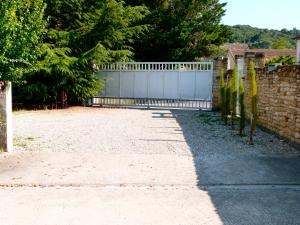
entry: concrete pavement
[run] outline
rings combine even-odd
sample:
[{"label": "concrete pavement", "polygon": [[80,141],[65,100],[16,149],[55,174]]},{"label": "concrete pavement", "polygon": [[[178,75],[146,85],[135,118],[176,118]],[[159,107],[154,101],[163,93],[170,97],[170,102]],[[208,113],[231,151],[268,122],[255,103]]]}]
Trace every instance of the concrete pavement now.
[{"label": "concrete pavement", "polygon": [[[203,180],[206,184],[199,187],[197,175],[192,156],[127,154],[113,155],[105,153],[49,153],[18,152],[10,154],[1,154],[0,159],[0,203],[0,224],[12,225],[27,224],[38,225],[42,224],[49,225],[89,224],[93,225],[120,224],[138,225],[143,224],[185,224],[189,225],[210,224],[299,224],[300,186],[295,184],[270,185],[256,184],[220,184],[227,179],[220,176],[220,167],[211,167],[210,173],[206,173],[209,167],[203,170]],[[227,171],[230,167],[220,163]],[[210,183],[213,179],[217,179],[215,183]]]}]

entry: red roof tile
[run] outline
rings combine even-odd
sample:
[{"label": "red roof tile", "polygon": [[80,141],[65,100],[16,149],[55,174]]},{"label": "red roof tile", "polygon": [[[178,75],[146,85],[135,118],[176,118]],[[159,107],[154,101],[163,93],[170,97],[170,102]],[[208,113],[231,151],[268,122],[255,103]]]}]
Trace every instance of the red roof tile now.
[{"label": "red roof tile", "polygon": [[234,57],[237,55],[243,55],[247,52],[256,53],[262,53],[266,58],[270,58],[278,56],[295,56],[296,54],[296,50],[292,49],[250,49],[248,45],[246,44],[237,43],[234,43],[230,44],[226,44],[222,47],[226,49],[230,52],[228,53]]}]

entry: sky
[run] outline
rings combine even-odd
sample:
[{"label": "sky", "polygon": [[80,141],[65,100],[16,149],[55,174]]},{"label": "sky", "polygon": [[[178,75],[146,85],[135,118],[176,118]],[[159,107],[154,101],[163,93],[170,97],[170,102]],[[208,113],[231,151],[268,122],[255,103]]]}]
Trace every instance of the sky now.
[{"label": "sky", "polygon": [[275,29],[280,30],[284,28],[291,29],[295,28],[300,29],[300,0],[220,0],[220,2],[227,2],[226,11],[226,15],[222,18],[222,23],[228,25],[235,25],[239,24],[244,25],[250,25],[254,27],[262,28]]}]

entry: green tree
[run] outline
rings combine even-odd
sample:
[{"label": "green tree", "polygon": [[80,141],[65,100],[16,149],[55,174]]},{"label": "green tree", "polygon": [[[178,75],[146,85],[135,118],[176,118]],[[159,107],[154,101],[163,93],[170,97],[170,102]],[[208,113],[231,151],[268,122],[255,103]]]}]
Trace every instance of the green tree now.
[{"label": "green tree", "polygon": [[207,56],[211,56],[219,50],[219,46],[228,41],[231,34],[229,27],[221,24],[221,19],[225,13],[225,3],[220,3],[219,0],[205,0],[207,1],[197,0],[193,1],[187,0],[157,0],[153,1],[143,0],[126,0],[127,4],[134,5],[144,4],[149,8],[151,13],[147,16],[143,22],[150,25],[149,32],[139,42],[134,45],[137,51],[136,59],[143,61],[192,61],[200,57]]},{"label": "green tree", "polygon": [[134,51],[131,45],[137,39],[147,30],[147,26],[142,24],[138,24],[145,16],[148,12],[146,7],[142,6],[126,6],[123,1],[113,0],[96,1],[90,0],[44,0],[47,4],[46,15],[49,19],[47,30],[36,70],[26,74],[26,81],[19,88],[16,93],[19,96],[27,96],[30,103],[37,101],[36,103],[51,103],[57,100],[58,94],[63,91],[67,93],[69,101],[76,103],[99,92],[102,82],[95,77],[96,68],[104,63],[119,61],[129,61],[133,59]]},{"label": "green tree", "polygon": [[295,44],[295,40],[293,40],[293,37],[300,33],[300,31],[294,28],[293,30],[282,29],[281,31],[277,30],[261,29],[249,26],[250,25],[238,25],[231,27],[234,33],[230,38],[230,43],[247,43],[250,48],[271,48],[284,49],[282,48],[290,49],[294,49],[296,45]]},{"label": "green tree", "polygon": [[285,37],[282,37],[277,40],[273,42],[272,47],[274,49],[285,49],[292,48],[295,46],[291,46],[290,42],[289,44],[289,39]]},{"label": "green tree", "polygon": [[14,81],[19,81],[22,77],[23,73],[33,68],[37,59],[40,50],[39,48],[45,28],[46,22],[44,18],[44,13],[45,5],[42,0],[2,0],[0,3],[0,79]]},{"label": "green tree", "polygon": [[256,74],[254,64],[252,61],[250,64],[249,78],[250,78],[250,119],[250,127],[249,144],[253,145],[253,135],[256,128],[258,116],[258,98],[257,93]]},{"label": "green tree", "polygon": [[148,12],[147,8],[143,6],[125,6],[123,1],[115,0],[94,1],[90,0],[45,0],[48,4],[46,12],[50,19],[49,23],[48,42],[54,43],[60,47],[67,47],[71,49],[72,56],[79,57],[83,56],[87,59],[96,64],[100,64],[104,62],[121,61],[125,61],[132,60],[134,53],[131,44],[143,34],[147,30],[147,26],[138,24],[145,16]]}]

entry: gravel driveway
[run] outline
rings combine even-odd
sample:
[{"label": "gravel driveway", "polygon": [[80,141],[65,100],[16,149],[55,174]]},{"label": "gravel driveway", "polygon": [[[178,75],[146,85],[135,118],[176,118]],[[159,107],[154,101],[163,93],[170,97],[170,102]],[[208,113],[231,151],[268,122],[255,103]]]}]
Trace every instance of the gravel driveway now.
[{"label": "gravel driveway", "polygon": [[162,154],[181,154],[188,155],[204,153],[207,154],[216,154],[220,152],[228,154],[235,153],[238,151],[244,152],[249,151],[257,153],[291,153],[300,154],[297,150],[284,141],[258,129],[255,135],[255,146],[251,146],[247,145],[247,137],[239,138],[237,132],[223,126],[217,114],[211,113],[200,113],[193,111],[143,110],[121,109],[107,109],[77,108],[72,108],[68,110],[20,112],[15,113],[14,118],[14,126],[15,146],[17,150],[34,151],[67,152],[90,151],[94,152],[121,153]]},{"label": "gravel driveway", "polygon": [[[299,150],[293,147],[283,140],[258,129],[255,136],[255,146],[247,145],[247,137],[240,138],[237,133],[221,123],[217,114],[205,112],[190,111],[110,109],[86,108],[71,108],[67,110],[27,112],[18,112],[14,114],[15,154],[0,154],[0,197],[5,204],[0,207],[0,221],[5,221],[7,225],[26,224],[38,224],[41,218],[49,224],[65,225],[70,224],[171,224],[195,225],[204,224],[300,224],[300,161]],[[16,210],[22,213],[23,217],[14,217]]]},{"label": "gravel driveway", "polygon": [[80,151],[105,152],[112,154],[119,153],[168,154],[191,154],[186,143],[180,126],[171,114],[166,114],[168,118],[161,118],[159,113],[168,111],[125,110],[107,109],[74,108],[69,110],[63,111],[27,112],[16,113],[15,118],[15,134],[16,148],[31,151],[45,151],[76,152]]}]

